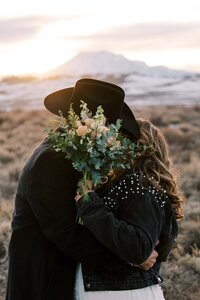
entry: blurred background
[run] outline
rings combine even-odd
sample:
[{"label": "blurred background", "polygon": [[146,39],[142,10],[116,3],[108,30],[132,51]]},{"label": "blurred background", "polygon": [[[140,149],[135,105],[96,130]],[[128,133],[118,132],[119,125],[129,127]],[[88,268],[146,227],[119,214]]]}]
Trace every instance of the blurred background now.
[{"label": "blurred background", "polygon": [[85,77],[95,78],[118,84],[125,90],[127,102],[137,117],[145,117],[161,128],[168,141],[170,155],[173,163],[180,175],[180,179],[186,199],[184,220],[179,222],[179,236],[167,263],[163,264],[162,274],[165,279],[163,286],[166,300],[200,300],[200,170],[200,0],[132,0],[114,1],[74,0],[70,2],[62,0],[7,0],[1,5],[0,16],[0,300],[4,299],[5,293],[8,258],[7,252],[10,235],[10,224],[13,208],[13,203],[20,171],[25,161],[35,147],[45,136],[45,128],[49,127],[53,116],[44,110],[43,101],[44,97],[55,90],[73,86],[78,79]]}]

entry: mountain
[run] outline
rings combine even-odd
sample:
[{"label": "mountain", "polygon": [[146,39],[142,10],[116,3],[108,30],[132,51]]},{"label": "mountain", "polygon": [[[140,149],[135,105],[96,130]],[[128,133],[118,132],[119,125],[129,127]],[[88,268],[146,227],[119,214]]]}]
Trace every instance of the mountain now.
[{"label": "mountain", "polygon": [[172,70],[162,66],[154,67],[150,67],[143,62],[129,60],[122,56],[106,52],[99,52],[95,53],[82,53],[78,55],[58,68],[44,74],[37,78],[23,77],[8,77],[0,81],[0,110],[23,109],[32,109],[43,108],[43,101],[40,101],[47,95],[57,90],[73,86],[77,80],[83,77],[92,77],[97,79],[107,81],[119,85],[124,89],[126,96],[126,103],[136,106],[159,105],[200,105],[200,74],[196,73]]},{"label": "mountain", "polygon": [[48,75],[78,75],[76,76],[85,75],[94,75],[101,74],[108,75],[137,74],[145,76],[168,77],[177,77],[189,74],[191,74],[185,71],[181,71],[173,70],[163,66],[149,67],[146,63],[139,61],[133,61],[128,59],[121,55],[114,54],[109,52],[102,51],[100,52],[84,52],[77,55],[70,60],[59,67],[55,69],[48,72]]}]

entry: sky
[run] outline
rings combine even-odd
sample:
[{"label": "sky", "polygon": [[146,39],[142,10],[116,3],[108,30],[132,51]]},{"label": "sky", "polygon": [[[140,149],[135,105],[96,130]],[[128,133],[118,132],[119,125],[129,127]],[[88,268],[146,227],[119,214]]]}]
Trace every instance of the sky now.
[{"label": "sky", "polygon": [[124,55],[127,59],[145,61],[149,66],[164,65],[175,69],[190,70],[200,72],[200,0],[194,0],[97,0],[18,0],[1,0],[0,21],[0,75],[31,74],[44,72],[57,67],[67,61],[80,52],[108,51]]}]

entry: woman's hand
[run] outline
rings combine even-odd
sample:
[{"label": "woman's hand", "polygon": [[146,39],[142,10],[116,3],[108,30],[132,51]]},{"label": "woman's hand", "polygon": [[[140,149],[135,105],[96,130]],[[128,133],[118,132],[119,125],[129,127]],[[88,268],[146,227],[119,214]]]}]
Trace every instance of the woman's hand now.
[{"label": "woman's hand", "polygon": [[[147,260],[142,263],[142,264],[136,266],[139,267],[141,269],[148,271],[156,262],[156,260],[158,256],[158,252],[154,250],[148,258]],[[159,239],[156,244],[156,247],[159,243]]]},{"label": "woman's hand", "polygon": [[82,184],[81,183],[81,187],[82,193],[78,192],[77,193],[75,198],[76,202],[79,201],[79,200],[83,195],[93,191],[92,188],[92,181],[88,179],[86,182],[86,186]]},{"label": "woman's hand", "polygon": [[150,256],[146,261],[139,265],[137,266],[140,268],[147,271],[148,270],[153,267],[153,266],[156,262],[157,256],[158,258],[158,253],[154,250]]}]

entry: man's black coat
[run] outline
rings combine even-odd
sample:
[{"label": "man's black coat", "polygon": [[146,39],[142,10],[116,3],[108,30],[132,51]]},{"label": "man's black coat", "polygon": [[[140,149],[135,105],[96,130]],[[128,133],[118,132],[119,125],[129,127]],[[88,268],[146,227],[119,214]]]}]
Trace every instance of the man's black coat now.
[{"label": "man's black coat", "polygon": [[114,268],[123,263],[97,241],[93,235],[83,226],[77,224],[76,221],[77,212],[74,200],[78,175],[76,171],[72,168],[70,161],[64,158],[64,154],[53,151],[47,139],[45,139],[33,153],[26,163],[19,180],[15,203],[15,209],[12,224],[13,231],[10,242],[9,251],[9,268],[6,300],[73,300],[74,278],[77,261],[82,262],[98,270],[103,270],[112,265]]}]

